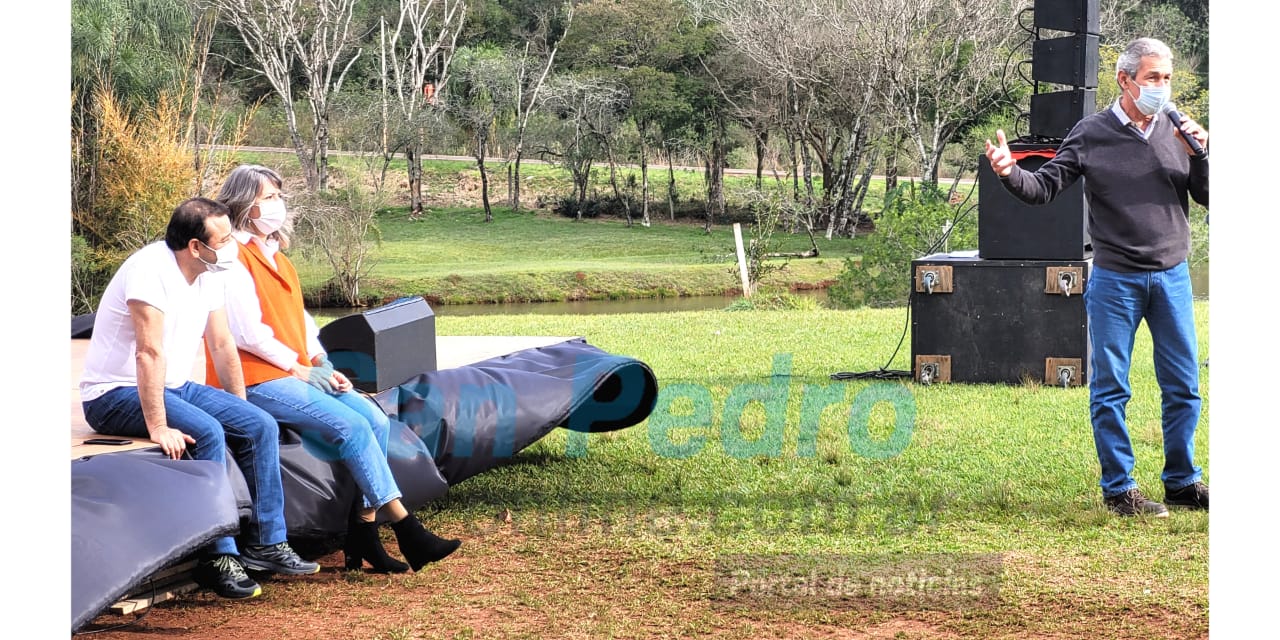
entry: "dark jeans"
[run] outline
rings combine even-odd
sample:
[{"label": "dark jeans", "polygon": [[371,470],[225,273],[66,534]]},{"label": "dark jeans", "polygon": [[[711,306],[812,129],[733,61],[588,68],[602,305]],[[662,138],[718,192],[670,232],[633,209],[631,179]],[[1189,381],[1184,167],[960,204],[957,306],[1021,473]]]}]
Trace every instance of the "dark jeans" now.
[{"label": "dark jeans", "polygon": [[[269,414],[250,403],[222,390],[189,381],[177,389],[165,389],[164,397],[167,425],[193,437],[197,442],[189,449],[195,459],[216,461],[224,464],[228,446],[246,481],[253,501],[252,518],[242,536],[252,544],[273,544],[286,540],[283,491],[279,463],[279,435],[277,423]],[[91,401],[83,403],[86,422],[96,431],[101,434],[148,438],[137,386],[128,386],[114,389]],[[211,552],[221,554],[237,554],[234,538],[224,537],[212,542]]]}]

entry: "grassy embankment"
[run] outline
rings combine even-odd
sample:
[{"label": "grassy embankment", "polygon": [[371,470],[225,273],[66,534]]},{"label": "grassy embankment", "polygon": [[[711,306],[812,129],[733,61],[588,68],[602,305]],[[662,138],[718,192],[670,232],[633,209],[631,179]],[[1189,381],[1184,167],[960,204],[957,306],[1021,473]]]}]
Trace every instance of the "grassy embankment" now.
[{"label": "grassy embankment", "polygon": [[[377,219],[381,240],[372,255],[375,264],[361,287],[372,304],[407,295],[421,295],[438,304],[641,298],[731,294],[739,290],[731,225],[717,223],[709,234],[703,231],[701,218],[689,218],[690,204],[683,204],[676,221],[670,221],[665,199],[667,172],[654,170],[651,174],[656,201],[651,204],[652,227],[627,226],[621,218],[603,218],[577,222],[544,208],[517,213],[506,207],[494,207],[494,221],[486,224],[479,203],[478,172],[473,163],[450,161],[426,162],[427,212],[420,220],[409,221],[405,185],[398,185],[391,207],[380,212]],[[819,258],[791,260],[763,281],[767,287],[794,289],[825,287],[839,274],[844,258],[859,255],[860,241],[841,237],[827,241],[818,234]],[[572,192],[565,172],[547,165],[533,164],[523,167],[526,206]],[[312,304],[330,274],[328,265],[318,257],[297,251],[300,274]],[[268,164],[289,175],[296,172],[296,158],[282,154],[241,153],[240,160]],[[802,233],[773,235],[776,253],[802,252],[811,248],[808,236]],[[694,171],[677,171],[677,190],[688,197],[702,192],[702,177]],[[363,174],[358,159],[335,157],[341,175],[336,181],[360,179]],[[726,179],[729,194],[754,183],[754,178],[733,176]],[[494,203],[505,193],[505,174],[492,176]],[[596,191],[608,194],[607,169],[596,168]],[[866,206],[879,207],[879,194],[874,188]],[[402,161],[392,168],[391,177],[401,180]],[[750,241],[750,230],[744,228],[744,241]]]}]

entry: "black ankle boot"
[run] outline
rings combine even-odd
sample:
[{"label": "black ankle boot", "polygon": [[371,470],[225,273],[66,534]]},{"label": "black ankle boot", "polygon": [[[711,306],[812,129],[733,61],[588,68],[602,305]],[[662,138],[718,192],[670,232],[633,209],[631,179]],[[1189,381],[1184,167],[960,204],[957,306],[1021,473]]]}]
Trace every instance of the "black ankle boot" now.
[{"label": "black ankle boot", "polygon": [[444,539],[425,529],[412,513],[402,520],[390,524],[396,536],[401,552],[416,572],[428,563],[442,560],[461,546],[461,541],[456,539]]},{"label": "black ankle boot", "polygon": [[378,525],[374,522],[357,521],[349,524],[344,550],[345,566],[348,570],[361,570],[365,561],[371,565],[370,573],[404,573],[409,571],[409,565],[388,555],[383,546],[378,534]]}]

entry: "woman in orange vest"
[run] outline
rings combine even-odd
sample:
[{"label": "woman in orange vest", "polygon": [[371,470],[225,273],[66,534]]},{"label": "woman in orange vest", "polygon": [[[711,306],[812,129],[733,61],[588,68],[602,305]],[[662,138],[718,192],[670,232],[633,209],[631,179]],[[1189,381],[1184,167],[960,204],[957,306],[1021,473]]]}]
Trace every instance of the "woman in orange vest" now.
[{"label": "woman in orange vest", "polygon": [[[242,165],[233,170],[219,192],[218,200],[230,207],[233,234],[242,246],[237,258],[244,268],[228,270],[226,310],[240,355],[248,400],[300,434],[309,452],[320,458],[342,462],[357,483],[364,500],[349,525],[344,552],[346,568],[361,569],[366,560],[375,572],[404,572],[444,558],[458,548],[460,540],[442,538],[427,530],[401,503],[401,495],[387,461],[390,422],[378,406],[355,390],[347,377],[334,369],[318,339],[318,328],[304,307],[298,274],[282,250],[288,249],[290,226],[283,197],[281,176],[271,168],[255,165]],[[380,509],[387,515],[407,565],[389,556],[381,544],[375,516]],[[216,372],[207,370],[209,383],[217,385]]]}]

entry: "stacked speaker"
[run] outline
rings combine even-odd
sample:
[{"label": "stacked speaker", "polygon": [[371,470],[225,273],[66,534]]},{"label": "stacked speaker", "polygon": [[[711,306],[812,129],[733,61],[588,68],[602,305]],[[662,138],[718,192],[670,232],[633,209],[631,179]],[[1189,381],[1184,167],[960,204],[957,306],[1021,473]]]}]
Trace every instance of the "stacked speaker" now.
[{"label": "stacked speaker", "polygon": [[437,366],[435,320],[434,313],[423,297],[405,297],[379,307],[333,320],[320,329],[318,338],[336,369],[348,377],[356,389],[372,394],[397,386],[421,373],[435,371]]},{"label": "stacked speaker", "polygon": [[[979,158],[979,250],[927,256],[913,262],[912,345],[915,378],[921,382],[977,382],[1038,383],[1067,386],[1087,384],[1090,349],[1082,295],[1093,267],[1083,177],[1048,205],[1028,205],[1009,194],[984,157]],[[1054,157],[1061,142],[1079,120],[1095,112],[1099,45],[1097,0],[1038,0],[1033,7],[1035,26],[1031,65],[1035,90],[1030,103],[1030,135],[1008,144],[1020,167],[1033,172]],[[1041,92],[1041,83],[1066,87],[1060,90]]]}]

